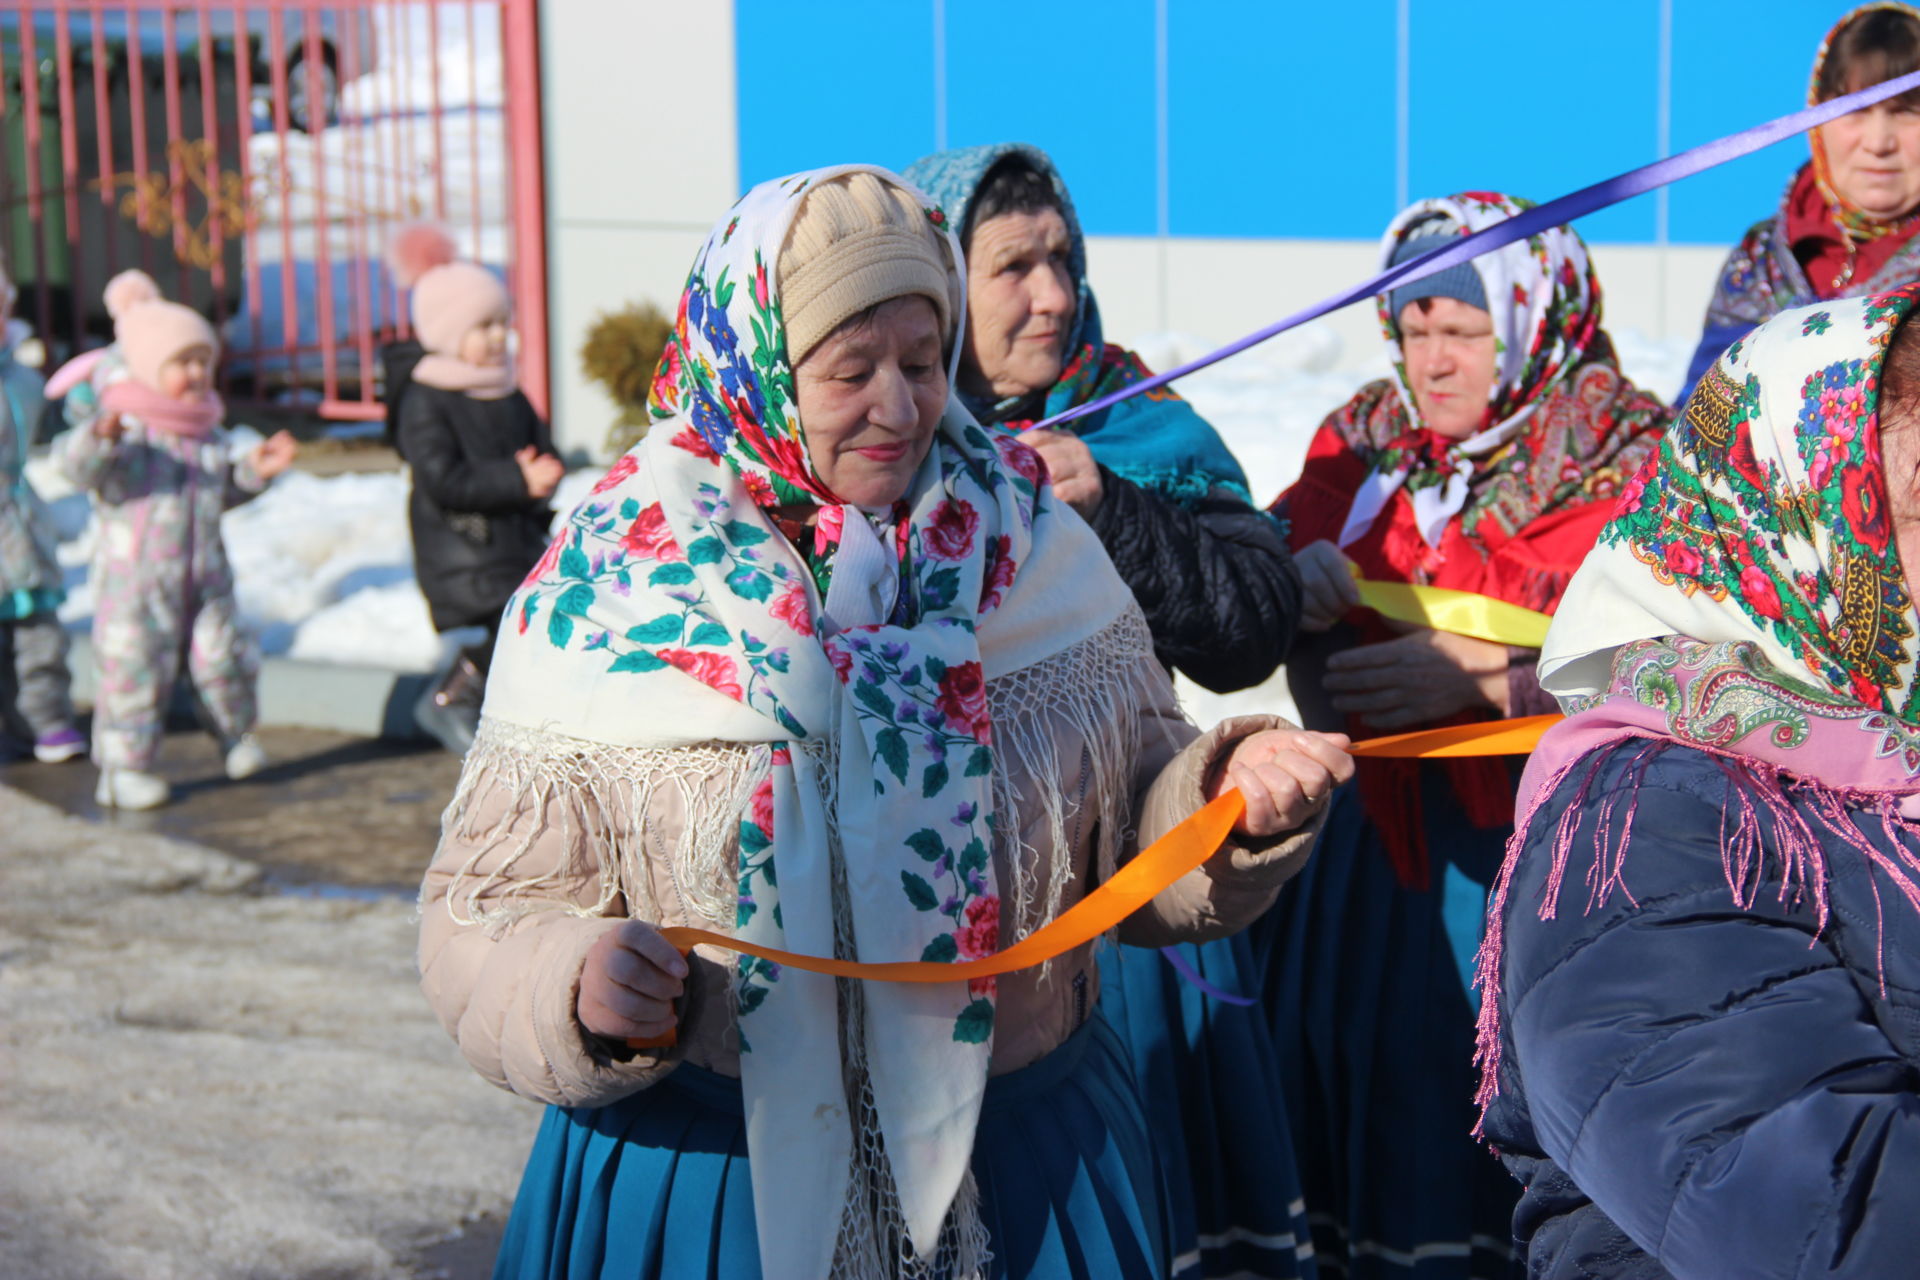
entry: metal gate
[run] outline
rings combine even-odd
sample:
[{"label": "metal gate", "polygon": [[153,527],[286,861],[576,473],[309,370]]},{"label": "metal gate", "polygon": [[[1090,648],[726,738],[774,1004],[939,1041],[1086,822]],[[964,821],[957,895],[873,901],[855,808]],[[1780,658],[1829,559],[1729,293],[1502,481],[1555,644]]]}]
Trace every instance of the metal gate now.
[{"label": "metal gate", "polygon": [[147,4],[89,0],[0,0],[0,251],[19,291],[14,313],[37,330],[55,362],[112,338],[100,291],[114,272],[138,265],[171,297],[205,312],[224,335],[223,387],[234,400],[308,407],[331,418],[379,417],[379,345],[408,333],[406,300],[385,259],[396,230],[424,218],[446,226],[465,255],[500,270],[513,293],[523,385],[541,413],[547,412],[548,358],[535,0],[183,0]]}]

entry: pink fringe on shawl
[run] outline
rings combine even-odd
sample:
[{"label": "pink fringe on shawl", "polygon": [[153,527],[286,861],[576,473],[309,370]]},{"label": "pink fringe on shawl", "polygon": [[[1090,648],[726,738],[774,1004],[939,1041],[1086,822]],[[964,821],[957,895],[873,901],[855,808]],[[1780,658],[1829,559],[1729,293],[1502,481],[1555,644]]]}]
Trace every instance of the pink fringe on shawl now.
[{"label": "pink fringe on shawl", "polygon": [[[1904,794],[1878,789],[1843,787],[1795,776],[1783,767],[1720,748],[1622,726],[1537,778],[1532,767],[1523,781],[1521,809],[1487,908],[1485,937],[1477,957],[1476,987],[1481,994],[1475,1061],[1482,1074],[1475,1099],[1481,1114],[1474,1133],[1483,1138],[1487,1112],[1499,1092],[1504,931],[1511,882],[1529,832],[1542,807],[1572,775],[1580,774],[1579,787],[1557,820],[1551,851],[1552,862],[1537,913],[1542,922],[1555,919],[1577,832],[1606,752],[1624,742],[1638,739],[1625,785],[1599,798],[1594,860],[1586,874],[1588,914],[1617,891],[1634,900],[1623,876],[1640,787],[1648,768],[1670,746],[1685,745],[1717,758],[1738,808],[1721,816],[1722,867],[1736,907],[1751,909],[1772,862],[1782,881],[1776,900],[1789,907],[1811,897],[1818,925],[1810,946],[1823,935],[1830,916],[1828,861],[1818,835],[1793,802],[1798,797],[1827,830],[1882,871],[1916,912],[1920,912],[1920,857],[1898,842],[1893,856],[1875,846],[1852,818],[1852,811],[1868,811],[1920,841],[1920,824],[1903,811]],[[1580,734],[1582,720],[1599,715],[1591,711],[1555,726],[1548,739]],[[1884,996],[1884,915],[1878,917],[1879,972]],[[1535,761],[1553,758],[1547,739]],[[1767,828],[1771,829],[1776,853],[1768,857]],[[1878,880],[1873,881],[1877,908],[1880,902]]]}]

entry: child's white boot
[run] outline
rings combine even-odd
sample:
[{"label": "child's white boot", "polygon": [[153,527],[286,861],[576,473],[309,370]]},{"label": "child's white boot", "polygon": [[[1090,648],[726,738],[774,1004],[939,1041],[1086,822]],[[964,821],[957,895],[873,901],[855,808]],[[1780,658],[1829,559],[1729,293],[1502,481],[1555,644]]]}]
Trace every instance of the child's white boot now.
[{"label": "child's white boot", "polygon": [[225,771],[229,779],[238,781],[253,776],[266,768],[269,762],[267,754],[252,734],[244,734],[227,749],[225,756]]},{"label": "child's white boot", "polygon": [[102,769],[95,796],[96,803],[103,807],[131,810],[153,809],[165,804],[170,798],[170,786],[164,779],[152,774],[129,769],[107,767]]}]

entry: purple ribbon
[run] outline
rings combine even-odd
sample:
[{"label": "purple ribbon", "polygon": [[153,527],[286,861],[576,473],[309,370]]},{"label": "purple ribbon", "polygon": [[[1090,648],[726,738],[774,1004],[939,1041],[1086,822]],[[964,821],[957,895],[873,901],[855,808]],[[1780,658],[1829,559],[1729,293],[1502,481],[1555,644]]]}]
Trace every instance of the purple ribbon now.
[{"label": "purple ribbon", "polygon": [[1176,946],[1160,948],[1161,954],[1180,976],[1207,996],[1227,1004],[1239,1006],[1251,1006],[1258,1002],[1254,999],[1238,995],[1224,990],[1209,982],[1185,959]]},{"label": "purple ribbon", "polygon": [[1295,327],[1400,284],[1418,280],[1498,248],[1736,159],[1852,112],[1920,87],[1920,70],[1704,144],[1600,182],[1524,211],[1509,219],[1382,272],[1350,288],[1197,359],[1046,419],[1037,427],[1052,427],[1096,412],[1210,366]]}]

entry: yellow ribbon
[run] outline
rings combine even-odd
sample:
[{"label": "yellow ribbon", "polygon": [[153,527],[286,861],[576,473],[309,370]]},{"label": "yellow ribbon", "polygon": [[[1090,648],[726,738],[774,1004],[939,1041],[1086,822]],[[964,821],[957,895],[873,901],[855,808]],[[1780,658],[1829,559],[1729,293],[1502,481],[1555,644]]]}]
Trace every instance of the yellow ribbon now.
[{"label": "yellow ribbon", "polygon": [[1550,615],[1475,593],[1429,586],[1356,579],[1362,604],[1387,618],[1511,646],[1541,648],[1551,621]]},{"label": "yellow ribbon", "polygon": [[[997,976],[1038,965],[1085,944],[1120,923],[1185,874],[1202,864],[1219,849],[1244,811],[1244,799],[1233,789],[1210,802],[1143,850],[1070,909],[1016,943],[987,957],[958,963],[917,961],[863,962],[798,954],[760,945],[701,928],[669,925],[660,933],[684,955],[696,944],[705,944],[810,972],[874,981],[921,983],[955,982]],[[1448,757],[1529,753],[1558,714],[1418,731],[1355,743],[1348,751],[1355,756],[1410,757]],[[671,1030],[661,1039],[628,1041],[633,1048],[666,1048],[676,1042]]]}]

